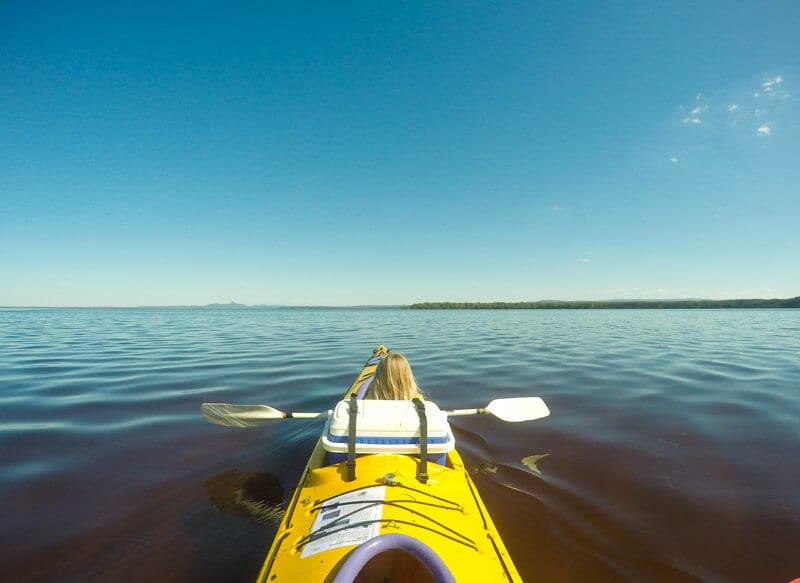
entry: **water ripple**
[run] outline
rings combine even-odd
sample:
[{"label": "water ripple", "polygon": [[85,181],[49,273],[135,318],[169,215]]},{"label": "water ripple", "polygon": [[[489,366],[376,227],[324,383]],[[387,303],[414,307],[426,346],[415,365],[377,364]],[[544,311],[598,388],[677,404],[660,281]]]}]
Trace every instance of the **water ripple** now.
[{"label": "water ripple", "polygon": [[[207,426],[198,412],[201,401],[267,403],[286,410],[325,411],[339,398],[373,348],[381,342],[408,355],[423,390],[443,407],[478,407],[497,397],[540,395],[550,404],[551,417],[532,423],[507,424],[487,416],[453,419],[459,448],[525,580],[788,580],[799,575],[793,541],[800,540],[800,429],[800,311],[557,311],[257,310],[113,309],[105,310],[0,310],[0,498],[4,523],[4,575],[12,580],[50,580],[54,574],[70,580],[117,579],[134,572],[146,579],[253,579],[275,527],[220,515],[205,497],[204,485],[211,477],[236,471],[273,474],[290,493],[321,428],[315,420],[281,420],[252,431]],[[520,461],[536,455],[538,474]],[[99,566],[93,571],[81,570],[88,562]]]}]

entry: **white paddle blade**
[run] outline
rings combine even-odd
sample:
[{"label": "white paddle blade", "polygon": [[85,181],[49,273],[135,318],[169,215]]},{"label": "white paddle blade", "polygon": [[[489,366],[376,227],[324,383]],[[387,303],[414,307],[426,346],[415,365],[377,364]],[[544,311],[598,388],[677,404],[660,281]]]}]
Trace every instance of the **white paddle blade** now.
[{"label": "white paddle blade", "polygon": [[202,403],[201,408],[202,414],[209,423],[231,427],[251,427],[260,425],[270,420],[283,418],[286,415],[281,411],[265,405],[236,405],[221,403]]},{"label": "white paddle blade", "polygon": [[550,411],[544,401],[539,397],[519,397],[517,398],[510,398],[496,399],[489,403],[485,410],[503,421],[512,422],[518,422],[536,420],[550,415]]}]

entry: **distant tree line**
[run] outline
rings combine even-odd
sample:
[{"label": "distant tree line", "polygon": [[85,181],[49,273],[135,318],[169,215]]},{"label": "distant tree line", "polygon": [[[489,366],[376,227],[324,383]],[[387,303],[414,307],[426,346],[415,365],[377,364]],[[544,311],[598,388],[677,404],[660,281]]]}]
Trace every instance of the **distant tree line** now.
[{"label": "distant tree line", "polygon": [[526,302],[432,302],[416,303],[407,307],[411,309],[702,309],[725,308],[800,308],[800,296],[788,299],[747,299],[725,300],[664,300],[602,301],[548,301]]}]

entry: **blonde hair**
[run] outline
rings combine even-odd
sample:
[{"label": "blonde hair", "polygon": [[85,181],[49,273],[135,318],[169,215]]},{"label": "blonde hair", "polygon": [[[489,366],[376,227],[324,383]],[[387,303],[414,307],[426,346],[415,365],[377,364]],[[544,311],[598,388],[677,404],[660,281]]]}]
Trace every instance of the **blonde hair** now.
[{"label": "blonde hair", "polygon": [[399,353],[389,353],[378,363],[370,391],[375,399],[390,400],[410,400],[416,397],[423,398],[409,364],[405,356]]}]

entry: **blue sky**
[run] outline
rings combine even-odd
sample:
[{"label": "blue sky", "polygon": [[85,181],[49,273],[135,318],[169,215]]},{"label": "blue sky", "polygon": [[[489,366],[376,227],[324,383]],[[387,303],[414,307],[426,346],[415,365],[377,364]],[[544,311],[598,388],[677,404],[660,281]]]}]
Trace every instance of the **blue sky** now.
[{"label": "blue sky", "polygon": [[792,297],[800,293],[800,2],[466,3],[137,3],[122,7],[113,2],[31,3],[0,3],[0,306],[156,305],[225,302],[306,305],[403,304],[420,301],[514,301],[548,299]]}]

